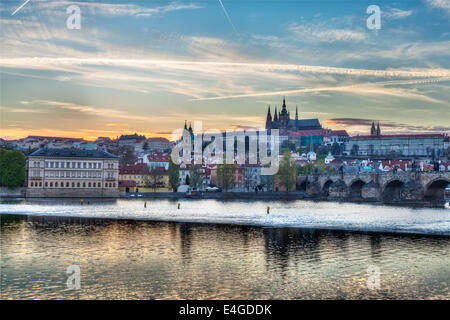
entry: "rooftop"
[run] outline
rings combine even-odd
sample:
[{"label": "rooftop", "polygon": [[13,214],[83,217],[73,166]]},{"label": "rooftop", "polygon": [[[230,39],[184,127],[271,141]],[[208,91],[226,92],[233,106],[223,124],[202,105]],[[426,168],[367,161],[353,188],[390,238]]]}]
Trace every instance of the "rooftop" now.
[{"label": "rooftop", "polygon": [[38,157],[61,158],[97,158],[97,159],[101,158],[114,159],[118,157],[107,152],[102,151],[98,150],[83,150],[71,148],[63,148],[59,149],[47,148],[41,148],[31,154],[30,153],[30,157]]}]

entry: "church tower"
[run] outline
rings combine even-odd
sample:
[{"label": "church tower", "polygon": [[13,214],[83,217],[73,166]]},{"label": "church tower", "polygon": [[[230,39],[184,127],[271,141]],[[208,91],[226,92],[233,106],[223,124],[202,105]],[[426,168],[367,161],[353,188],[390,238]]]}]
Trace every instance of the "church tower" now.
[{"label": "church tower", "polygon": [[295,121],[295,129],[298,130],[298,123],[299,125],[298,120],[298,107],[296,104],[296,108]]},{"label": "church tower", "polygon": [[277,107],[275,106],[274,116],[273,120],[274,122],[278,122],[278,120]]},{"label": "church tower", "polygon": [[378,121],[376,132],[376,135],[379,136],[381,135],[380,124]]},{"label": "church tower", "polygon": [[374,122],[373,120],[371,128],[371,133],[369,134],[373,135],[376,135],[377,133]]},{"label": "church tower", "polygon": [[270,130],[272,127],[272,118],[270,109],[270,105],[269,104],[268,111],[266,121],[266,127],[265,125],[266,130]]},{"label": "church tower", "polygon": [[282,109],[279,116],[279,129],[287,129],[289,124],[290,116],[289,112],[288,112],[286,107],[285,98],[283,98],[283,102]]}]

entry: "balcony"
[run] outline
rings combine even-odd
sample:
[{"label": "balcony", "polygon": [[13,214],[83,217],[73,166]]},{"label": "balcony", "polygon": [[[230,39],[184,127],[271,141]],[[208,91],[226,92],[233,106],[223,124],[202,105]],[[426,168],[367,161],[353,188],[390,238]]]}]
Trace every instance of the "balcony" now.
[{"label": "balcony", "polygon": [[28,180],[42,180],[42,177],[38,176],[33,176],[28,178],[30,179]]}]

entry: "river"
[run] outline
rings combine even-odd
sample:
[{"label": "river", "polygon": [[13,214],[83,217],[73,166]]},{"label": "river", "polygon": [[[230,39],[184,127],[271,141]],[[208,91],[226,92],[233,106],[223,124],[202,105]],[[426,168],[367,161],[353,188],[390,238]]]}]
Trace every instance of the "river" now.
[{"label": "river", "polygon": [[[450,209],[419,209],[359,204],[304,201],[243,201],[187,200],[178,201],[150,200],[144,209],[144,200],[90,200],[82,205],[76,200],[13,200],[0,202],[1,234],[1,299],[292,299],[449,299],[450,267]],[[81,289],[68,289],[66,269],[70,266],[79,266]],[[372,270],[378,270],[379,286],[368,288],[368,281],[374,280]]]}]

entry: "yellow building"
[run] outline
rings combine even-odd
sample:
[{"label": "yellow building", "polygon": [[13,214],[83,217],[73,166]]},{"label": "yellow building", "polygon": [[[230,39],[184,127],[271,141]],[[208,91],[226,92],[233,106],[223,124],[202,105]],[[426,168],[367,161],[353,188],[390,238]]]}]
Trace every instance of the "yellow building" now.
[{"label": "yellow building", "polygon": [[119,190],[127,193],[144,192],[167,192],[171,191],[169,188],[169,182],[168,171],[163,168],[155,168],[150,171],[146,163],[140,163],[140,164],[125,166],[120,166],[119,173]]}]

